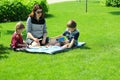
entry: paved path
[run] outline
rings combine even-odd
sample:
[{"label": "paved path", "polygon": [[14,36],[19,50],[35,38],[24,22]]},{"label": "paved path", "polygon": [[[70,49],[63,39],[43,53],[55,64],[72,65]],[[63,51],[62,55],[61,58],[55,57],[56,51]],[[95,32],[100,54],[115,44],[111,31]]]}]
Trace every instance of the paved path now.
[{"label": "paved path", "polygon": [[[48,4],[58,3],[58,2],[65,2],[65,1],[77,1],[77,0],[47,0]],[[78,1],[79,1],[79,0]]]}]

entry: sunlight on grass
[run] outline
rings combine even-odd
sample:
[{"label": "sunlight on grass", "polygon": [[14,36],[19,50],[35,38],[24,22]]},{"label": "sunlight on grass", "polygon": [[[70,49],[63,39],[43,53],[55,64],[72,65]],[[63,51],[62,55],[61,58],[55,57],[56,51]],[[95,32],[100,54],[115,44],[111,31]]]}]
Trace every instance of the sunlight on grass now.
[{"label": "sunlight on grass", "polygon": [[[79,41],[85,41],[87,44],[83,47],[60,53],[57,53],[53,55],[29,53],[23,52],[15,52],[9,49],[10,39],[11,41],[11,36],[14,31],[14,27],[17,22],[0,23],[0,26],[2,26],[1,31],[0,44],[0,79],[3,80],[119,80],[120,78],[119,76],[120,72],[119,68],[120,66],[120,53],[119,55],[120,49],[119,41],[120,34],[120,30],[119,28],[120,24],[120,19],[119,8],[101,6],[99,2],[89,1],[88,8],[88,13],[85,12],[85,6],[84,1],[82,2],[65,2],[53,4],[49,5],[49,14],[46,20],[48,32],[48,36],[51,37],[56,36],[62,33],[66,28],[66,24],[68,20],[73,19],[77,22],[77,26],[80,31],[80,34]],[[27,21],[23,21],[25,26]],[[26,31],[24,31],[23,35],[26,35]]]}]

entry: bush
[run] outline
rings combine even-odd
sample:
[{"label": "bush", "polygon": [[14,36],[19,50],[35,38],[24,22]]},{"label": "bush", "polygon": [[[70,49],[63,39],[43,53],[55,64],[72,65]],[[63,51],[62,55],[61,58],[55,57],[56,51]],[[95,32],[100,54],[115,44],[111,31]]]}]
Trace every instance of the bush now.
[{"label": "bush", "polygon": [[119,7],[120,7],[120,0],[106,0],[106,6]]},{"label": "bush", "polygon": [[33,5],[37,3],[38,4],[42,5],[44,13],[46,14],[48,11],[47,3],[46,0],[34,0],[30,1],[22,0],[2,0],[4,1],[0,1],[0,14],[1,18],[0,16],[0,22],[12,21],[25,20],[26,20],[31,11],[32,11]]},{"label": "bush", "polygon": [[0,16],[2,16],[0,20],[2,22],[7,21],[11,21],[24,20],[26,19],[26,16],[28,12],[26,11],[28,11],[26,7],[20,2],[14,1],[16,2],[13,2],[5,1],[4,4],[1,4],[0,7],[1,12],[0,13],[1,13]]},{"label": "bush", "polygon": [[32,11],[33,5],[38,4],[42,6],[43,7],[43,11],[46,15],[48,11],[47,1],[45,0],[32,0],[32,3],[31,1],[25,2],[28,4],[24,4],[28,7],[26,8],[29,8],[30,12]]}]

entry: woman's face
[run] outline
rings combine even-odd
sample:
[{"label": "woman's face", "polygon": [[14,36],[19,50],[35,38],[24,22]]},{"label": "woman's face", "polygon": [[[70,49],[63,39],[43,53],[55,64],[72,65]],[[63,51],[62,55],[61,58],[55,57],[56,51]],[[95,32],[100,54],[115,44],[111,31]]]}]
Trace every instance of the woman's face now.
[{"label": "woman's face", "polygon": [[35,15],[36,13],[36,17],[41,17],[42,15],[42,9],[38,9],[37,11],[36,9]]}]

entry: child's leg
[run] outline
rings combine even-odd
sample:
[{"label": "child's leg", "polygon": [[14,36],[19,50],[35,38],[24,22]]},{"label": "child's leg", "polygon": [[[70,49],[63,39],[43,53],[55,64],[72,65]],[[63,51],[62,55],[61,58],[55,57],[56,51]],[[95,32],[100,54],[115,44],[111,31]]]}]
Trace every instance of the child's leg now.
[{"label": "child's leg", "polygon": [[69,47],[69,43],[68,43],[64,45],[60,48],[65,49]]}]

